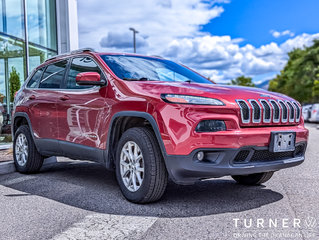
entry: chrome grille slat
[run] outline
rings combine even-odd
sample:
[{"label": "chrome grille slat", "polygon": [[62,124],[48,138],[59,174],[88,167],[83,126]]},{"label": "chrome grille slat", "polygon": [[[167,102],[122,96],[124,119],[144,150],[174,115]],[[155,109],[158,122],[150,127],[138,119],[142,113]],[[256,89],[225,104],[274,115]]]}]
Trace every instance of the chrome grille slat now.
[{"label": "chrome grille slat", "polygon": [[288,114],[289,118],[289,122],[291,123],[294,122],[295,116],[295,109],[291,102],[287,101],[286,102],[286,103],[289,109],[289,116]]},{"label": "chrome grille slat", "polygon": [[273,121],[274,123],[278,123],[280,121],[280,117],[281,113],[280,108],[278,104],[275,100],[272,99],[268,101],[272,104],[273,110]]},{"label": "chrome grille slat", "polygon": [[280,104],[282,114],[281,119],[282,123],[286,123],[288,120],[288,108],[285,103],[281,100],[278,100],[279,106]]},{"label": "chrome grille slat", "polygon": [[264,99],[261,99],[259,100],[262,106],[263,110],[263,122],[265,123],[269,123],[271,122],[272,114],[272,109],[269,103]]},{"label": "chrome grille slat", "polygon": [[257,101],[253,99],[251,99],[247,101],[250,103],[250,104],[252,108],[252,122],[255,123],[260,123],[261,121],[261,108]]},{"label": "chrome grille slat", "polygon": [[241,118],[242,122],[245,123],[250,123],[250,110],[249,106],[245,100],[244,100],[238,99],[240,100],[236,100],[236,101],[240,108]]},{"label": "chrome grille slat", "polygon": [[301,113],[301,109],[299,105],[295,102],[293,102],[294,105],[296,109],[296,122],[299,122],[300,121]]}]

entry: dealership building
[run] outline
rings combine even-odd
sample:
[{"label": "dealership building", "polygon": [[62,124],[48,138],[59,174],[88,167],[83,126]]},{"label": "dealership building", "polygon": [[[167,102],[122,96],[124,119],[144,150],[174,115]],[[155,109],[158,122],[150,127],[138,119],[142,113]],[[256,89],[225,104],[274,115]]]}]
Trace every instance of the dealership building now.
[{"label": "dealership building", "polygon": [[17,72],[22,85],[29,73],[37,66],[48,58],[54,55],[70,51],[78,48],[77,0],[0,0],[0,116],[0,125],[2,133],[7,132],[6,128],[10,123],[10,114],[12,107],[12,95],[10,98],[10,87],[15,84],[10,84],[10,76],[13,72]]}]

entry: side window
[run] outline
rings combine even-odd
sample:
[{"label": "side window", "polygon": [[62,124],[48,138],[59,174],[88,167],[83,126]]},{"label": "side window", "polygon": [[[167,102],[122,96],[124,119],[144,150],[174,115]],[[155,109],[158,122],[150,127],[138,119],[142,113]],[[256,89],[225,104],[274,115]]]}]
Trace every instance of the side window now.
[{"label": "side window", "polygon": [[38,82],[39,82],[43,72],[43,68],[42,68],[38,70],[37,70],[30,80],[29,81],[27,85],[28,88],[36,88],[38,84]]},{"label": "side window", "polygon": [[47,66],[47,67],[43,75],[42,79],[40,83],[39,88],[56,88],[54,89],[60,88],[60,83],[62,82],[67,64],[67,60],[63,60],[63,61],[58,62]]},{"label": "side window", "polygon": [[101,75],[101,79],[105,79],[100,69],[96,63],[89,57],[78,57],[73,59],[70,68],[67,80],[66,88],[69,89],[81,89],[90,88],[93,86],[81,86],[77,84],[76,83],[76,78],[77,74],[84,72],[96,72],[100,74]]}]

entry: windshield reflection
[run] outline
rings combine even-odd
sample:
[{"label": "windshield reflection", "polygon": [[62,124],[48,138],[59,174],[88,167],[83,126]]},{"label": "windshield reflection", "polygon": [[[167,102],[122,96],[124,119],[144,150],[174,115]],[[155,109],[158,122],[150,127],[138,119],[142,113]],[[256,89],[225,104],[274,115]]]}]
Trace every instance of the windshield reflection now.
[{"label": "windshield reflection", "polygon": [[101,57],[113,72],[116,76],[124,80],[131,81],[154,81],[177,82],[193,82],[198,83],[213,84],[212,82],[198,74],[189,69],[171,61],[163,59],[157,58],[136,56],[122,55],[101,55]]}]

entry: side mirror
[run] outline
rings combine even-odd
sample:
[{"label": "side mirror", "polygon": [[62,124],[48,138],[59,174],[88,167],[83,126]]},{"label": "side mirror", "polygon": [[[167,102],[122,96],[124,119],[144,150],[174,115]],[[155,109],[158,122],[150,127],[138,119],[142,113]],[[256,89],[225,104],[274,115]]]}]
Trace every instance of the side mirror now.
[{"label": "side mirror", "polygon": [[100,79],[100,74],[99,74],[96,72],[81,72],[83,73],[79,73],[76,77],[76,83],[79,85],[92,85],[101,86],[105,85],[105,81]]}]

